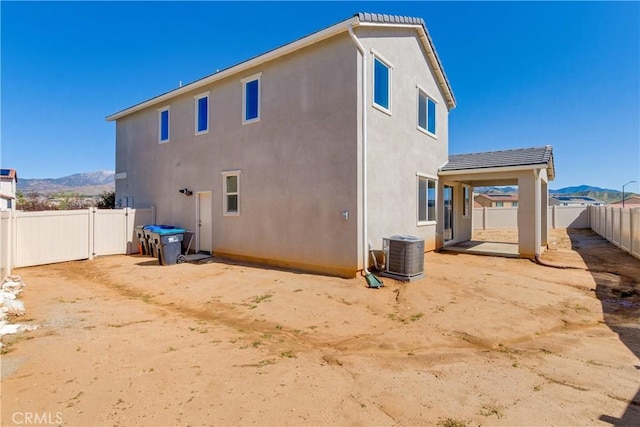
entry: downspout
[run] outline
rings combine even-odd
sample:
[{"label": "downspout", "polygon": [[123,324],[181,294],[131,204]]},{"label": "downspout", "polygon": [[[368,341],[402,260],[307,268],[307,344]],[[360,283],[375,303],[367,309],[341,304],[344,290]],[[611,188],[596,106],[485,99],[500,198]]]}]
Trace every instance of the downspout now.
[{"label": "downspout", "polygon": [[362,236],[363,274],[369,274],[368,267],[369,256],[368,233],[368,224],[367,167],[367,112],[368,108],[367,99],[367,77],[366,52],[364,48],[353,32],[353,23],[348,26],[348,32],[362,56],[362,181],[363,203],[363,227]]}]

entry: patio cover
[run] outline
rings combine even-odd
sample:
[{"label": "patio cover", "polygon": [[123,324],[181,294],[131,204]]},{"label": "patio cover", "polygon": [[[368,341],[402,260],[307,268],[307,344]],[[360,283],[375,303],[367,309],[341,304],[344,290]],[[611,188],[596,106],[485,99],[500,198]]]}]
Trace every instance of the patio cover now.
[{"label": "patio cover", "polygon": [[[472,187],[491,186],[517,185],[519,194],[518,213],[518,248],[520,257],[531,258],[538,256],[547,244],[548,236],[547,214],[548,210],[548,182],[555,178],[555,174],[552,147],[548,146],[498,151],[451,155],[448,162],[439,170],[439,176],[444,183],[462,183]],[[471,239],[471,235],[465,237]]]}]

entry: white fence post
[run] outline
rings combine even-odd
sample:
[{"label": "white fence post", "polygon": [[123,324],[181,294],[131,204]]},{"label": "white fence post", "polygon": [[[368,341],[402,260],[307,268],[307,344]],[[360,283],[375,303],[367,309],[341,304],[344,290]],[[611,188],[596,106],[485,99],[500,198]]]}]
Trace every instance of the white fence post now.
[{"label": "white fence post", "polygon": [[88,240],[89,250],[88,252],[90,260],[94,258],[95,252],[95,208],[90,207],[87,211],[88,213]]},{"label": "white fence post", "polygon": [[5,275],[10,275],[12,267],[13,242],[14,242],[12,226],[12,214],[11,210],[0,212],[0,279],[3,279]]}]

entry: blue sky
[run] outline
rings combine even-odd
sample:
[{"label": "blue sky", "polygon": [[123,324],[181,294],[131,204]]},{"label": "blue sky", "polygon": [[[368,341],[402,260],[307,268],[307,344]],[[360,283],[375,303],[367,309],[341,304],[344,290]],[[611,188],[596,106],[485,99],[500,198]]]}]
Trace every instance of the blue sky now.
[{"label": "blue sky", "polygon": [[[449,115],[450,154],[553,144],[557,177],[550,187],[555,188],[584,184],[617,189],[630,180],[640,181],[640,2],[499,2],[255,2],[1,2],[1,100],[0,166],[17,169],[20,178],[62,177],[73,173],[115,169],[115,124],[103,120],[110,114],[187,83],[338,22],[362,11],[423,17],[427,25],[459,104]],[[626,191],[639,191],[639,184],[631,184]]]}]

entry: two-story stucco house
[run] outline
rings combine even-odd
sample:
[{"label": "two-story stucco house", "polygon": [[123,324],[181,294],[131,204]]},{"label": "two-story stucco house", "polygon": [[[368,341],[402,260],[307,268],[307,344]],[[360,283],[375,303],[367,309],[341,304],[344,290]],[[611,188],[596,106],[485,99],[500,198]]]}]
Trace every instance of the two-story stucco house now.
[{"label": "two-story stucco house", "polygon": [[[423,19],[361,13],[328,28],[111,115],[106,120],[116,122],[116,199],[120,206],[156,207],[157,222],[195,230],[195,249],[226,257],[349,277],[369,265],[369,249],[381,249],[382,238],[400,234],[422,237],[428,251],[450,243],[471,238],[470,185],[455,181],[455,168],[447,171],[448,184],[439,178],[439,171],[448,161],[448,113],[457,103]],[[452,210],[454,199],[467,209]]]},{"label": "two-story stucco house", "polygon": [[0,210],[8,210],[15,211],[15,203],[18,179],[16,171],[13,169],[0,169]]}]

